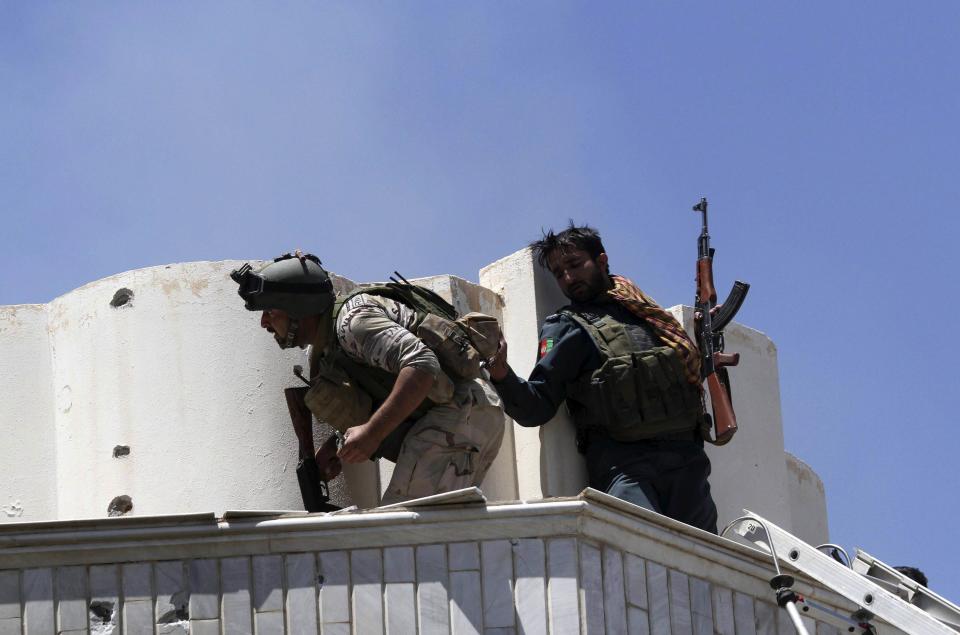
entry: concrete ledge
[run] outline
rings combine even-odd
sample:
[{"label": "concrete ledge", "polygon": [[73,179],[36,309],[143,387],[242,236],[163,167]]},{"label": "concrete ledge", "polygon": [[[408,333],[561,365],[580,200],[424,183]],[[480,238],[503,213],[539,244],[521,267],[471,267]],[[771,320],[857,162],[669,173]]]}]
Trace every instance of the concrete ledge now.
[{"label": "concrete ledge", "polygon": [[732,570],[757,578],[770,570],[769,558],[752,548],[695,528],[589,488],[576,497],[483,504],[483,496],[476,487],[387,507],[327,514],[307,514],[303,512],[229,512],[219,519],[212,513],[0,524],[0,569],[162,560],[246,554],[274,554],[376,546],[416,545],[455,540],[464,541],[582,534],[605,542],[629,543],[635,552],[669,552],[673,561],[682,554],[720,567],[726,576]]},{"label": "concrete ledge", "polygon": [[[0,581],[12,603],[5,604],[4,619],[52,620],[52,611],[101,610],[97,597],[117,597],[84,589],[122,584],[143,584],[132,597],[108,600],[127,616],[125,625],[160,623],[189,600],[190,627],[223,622],[259,623],[282,611],[290,626],[276,632],[296,632],[295,622],[314,630],[318,619],[341,625],[405,624],[425,606],[434,607],[417,618],[438,620],[438,628],[449,623],[493,624],[542,632],[543,625],[573,618],[590,630],[605,619],[614,624],[646,624],[660,632],[685,632],[688,621],[710,622],[722,632],[738,620],[748,623],[780,620],[768,582],[774,572],[769,557],[750,546],[713,535],[587,488],[576,497],[485,504],[481,491],[471,488],[388,507],[326,514],[251,512],[101,519],[0,525]],[[844,602],[799,574],[797,590],[838,611]],[[338,614],[315,613],[316,602],[353,592],[354,608],[339,605]],[[65,585],[77,588],[67,599],[52,592]],[[164,609],[151,614],[138,603],[147,600]],[[273,607],[270,597],[287,597],[287,603]],[[29,598],[32,618],[20,609]],[[484,588],[483,605],[477,603],[477,588]],[[250,594],[262,599],[250,605]]]}]

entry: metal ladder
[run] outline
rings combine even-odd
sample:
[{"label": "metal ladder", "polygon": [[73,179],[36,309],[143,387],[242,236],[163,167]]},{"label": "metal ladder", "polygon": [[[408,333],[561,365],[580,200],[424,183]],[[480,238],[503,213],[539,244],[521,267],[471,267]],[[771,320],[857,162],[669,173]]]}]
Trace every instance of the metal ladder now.
[{"label": "metal ladder", "polygon": [[851,568],[856,572],[869,578],[876,583],[956,630],[960,632],[960,607],[954,604],[867,553],[858,549],[854,560],[851,564]]},{"label": "metal ladder", "polygon": [[[826,621],[837,625],[851,633],[868,633],[880,635],[891,631],[873,623],[874,617],[909,635],[956,635],[960,630],[960,608],[896,571],[891,567],[859,550],[855,561],[848,567],[757,514],[744,510],[745,515],[731,522],[720,535],[732,530],[746,541],[773,556],[776,575],[771,580],[771,587],[776,591],[778,604],[788,612],[799,635],[808,635],[797,608],[797,603],[820,611]],[[846,616],[799,595],[792,590],[793,578],[781,572],[779,562],[786,562],[822,585],[849,600],[856,608]]]}]

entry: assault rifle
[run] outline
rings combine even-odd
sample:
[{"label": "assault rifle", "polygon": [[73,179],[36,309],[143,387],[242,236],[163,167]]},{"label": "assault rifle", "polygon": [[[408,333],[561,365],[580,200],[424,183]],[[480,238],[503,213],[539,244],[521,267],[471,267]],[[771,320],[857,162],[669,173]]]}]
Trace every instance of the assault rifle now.
[{"label": "assault rifle", "polygon": [[750,285],[737,279],[725,302],[717,310],[717,295],[714,287],[712,263],[715,251],[710,245],[707,216],[707,199],[702,197],[698,204],[692,207],[693,211],[702,213],[702,231],[698,240],[698,255],[696,275],[696,336],[701,355],[701,378],[706,381],[712,405],[715,438],[706,440],[716,445],[723,445],[729,442],[737,430],[737,423],[731,400],[730,383],[726,367],[739,364],[739,353],[724,353],[723,330],[739,310],[744,301]]},{"label": "assault rifle", "polygon": [[[299,459],[296,471],[298,481],[305,510],[309,512],[327,512],[341,509],[329,502],[329,491],[327,482],[340,474],[340,464],[336,457],[337,449],[337,437],[333,434],[318,451],[314,451],[312,420],[312,414],[303,400],[308,387],[284,388],[284,394],[299,446]],[[310,384],[302,375],[302,368],[295,366],[295,373],[306,383]]]}]

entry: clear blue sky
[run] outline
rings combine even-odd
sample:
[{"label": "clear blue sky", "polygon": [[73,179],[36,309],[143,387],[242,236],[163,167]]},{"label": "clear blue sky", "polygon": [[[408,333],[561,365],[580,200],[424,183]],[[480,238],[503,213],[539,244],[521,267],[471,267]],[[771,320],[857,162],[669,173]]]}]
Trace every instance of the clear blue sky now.
[{"label": "clear blue sky", "polygon": [[927,571],[934,589],[958,602],[957,512],[958,285],[954,278],[958,247],[960,3],[934,0],[921,3],[865,2],[611,2],[143,3],[7,2],[0,5],[0,304],[42,303],[100,277],[130,269],[179,261],[266,258],[296,247],[314,251],[334,270],[357,280],[382,279],[396,268],[409,277],[448,272],[476,280],[479,268],[572,218],[601,228],[614,270],[628,275],[666,306],[692,300],[697,217],[689,208],[702,195],[709,196],[720,293],[738,276],[754,284],[740,321],[767,333],[778,344],[787,449],[812,465],[826,483],[832,539],[849,548],[857,545],[892,564],[913,563]]}]

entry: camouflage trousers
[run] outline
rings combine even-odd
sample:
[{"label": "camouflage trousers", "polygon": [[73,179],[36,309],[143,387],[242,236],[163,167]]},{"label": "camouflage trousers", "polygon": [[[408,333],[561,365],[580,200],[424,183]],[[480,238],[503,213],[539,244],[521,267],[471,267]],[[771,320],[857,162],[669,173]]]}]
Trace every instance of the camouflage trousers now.
[{"label": "camouflage trousers", "polygon": [[473,486],[480,484],[499,450],[505,426],[505,418],[499,397],[487,380],[477,379],[459,382],[450,401],[432,408],[412,426],[403,441],[390,482],[382,498],[383,505]]}]

